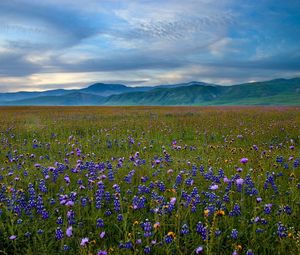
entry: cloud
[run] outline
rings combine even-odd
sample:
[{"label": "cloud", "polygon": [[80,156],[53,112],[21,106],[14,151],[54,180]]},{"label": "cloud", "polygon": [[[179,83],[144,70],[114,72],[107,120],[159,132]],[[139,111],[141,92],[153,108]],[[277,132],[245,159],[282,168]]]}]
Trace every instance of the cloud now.
[{"label": "cloud", "polygon": [[17,53],[13,53],[9,52],[3,53],[0,52],[0,77],[11,76],[22,76],[32,74],[37,72],[40,71],[40,66],[33,63],[29,61],[22,55]]},{"label": "cloud", "polygon": [[[48,86],[69,86],[98,81],[120,80],[132,84],[136,81],[144,81],[144,84],[173,83],[194,80],[201,80],[228,83],[276,77],[288,77],[299,75],[300,65],[300,45],[300,16],[298,11],[300,3],[296,1],[276,1],[266,0],[261,2],[228,0],[217,1],[207,0],[187,0],[183,2],[178,0],[153,1],[127,0],[123,1],[111,0],[63,0],[1,0],[0,5],[0,79],[0,87],[6,77],[6,83],[16,88],[22,87],[22,83],[41,88]],[[47,79],[55,82],[48,83]]]}]

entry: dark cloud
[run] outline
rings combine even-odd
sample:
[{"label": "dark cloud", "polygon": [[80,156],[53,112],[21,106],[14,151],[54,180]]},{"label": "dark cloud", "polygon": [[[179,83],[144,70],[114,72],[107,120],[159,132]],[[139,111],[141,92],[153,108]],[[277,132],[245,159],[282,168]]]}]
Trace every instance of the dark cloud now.
[{"label": "dark cloud", "polygon": [[11,76],[9,77],[16,76],[24,76],[35,73],[39,72],[42,68],[40,66],[29,61],[25,59],[23,55],[15,53],[0,53],[0,77]]}]

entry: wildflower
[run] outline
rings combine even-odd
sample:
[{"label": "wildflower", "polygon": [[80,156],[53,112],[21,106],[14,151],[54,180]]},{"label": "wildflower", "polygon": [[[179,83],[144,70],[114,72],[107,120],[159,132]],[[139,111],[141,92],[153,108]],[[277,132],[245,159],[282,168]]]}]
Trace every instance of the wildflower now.
[{"label": "wildflower", "polygon": [[146,246],[144,249],[144,254],[149,254],[151,250],[150,246]]},{"label": "wildflower", "polygon": [[151,221],[150,223],[148,219],[146,219],[146,221],[141,224],[142,227],[144,231],[144,236],[146,237],[150,237],[152,234],[152,226]]},{"label": "wildflower", "polygon": [[182,232],[180,233],[184,235],[189,234],[189,229],[187,224],[184,224],[182,227],[180,232]]},{"label": "wildflower", "polygon": [[243,158],[241,160],[240,158],[240,162],[243,164],[246,164],[248,162],[248,158]]},{"label": "wildflower", "polygon": [[255,199],[257,200],[256,201],[259,203],[263,200],[261,199],[263,198],[259,197]]},{"label": "wildflower", "polygon": [[176,197],[172,197],[170,200],[170,204],[173,205],[175,205],[176,201]]},{"label": "wildflower", "polygon": [[169,231],[167,235],[172,237],[174,239],[176,235],[175,234],[174,232],[170,231]]},{"label": "wildflower", "polygon": [[86,246],[88,244],[89,240],[89,238],[85,237],[86,238],[82,238],[80,245],[82,246]]},{"label": "wildflower", "polygon": [[244,179],[240,178],[239,177],[236,181],[236,184],[239,185],[243,185],[244,181]]},{"label": "wildflower", "polygon": [[70,207],[74,206],[74,202],[70,200],[68,202],[67,201],[65,205],[68,207]]},{"label": "wildflower", "polygon": [[96,226],[99,228],[103,228],[104,226],[104,220],[100,218],[96,220]]},{"label": "wildflower", "polygon": [[105,231],[102,231],[99,236],[100,236],[101,239],[103,239],[105,235]]},{"label": "wildflower", "polygon": [[212,190],[217,190],[219,188],[217,184],[213,184],[215,185],[211,185],[210,188]]},{"label": "wildflower", "polygon": [[208,231],[206,226],[200,222],[198,222],[196,226],[196,232],[200,235],[201,235],[203,241],[207,240],[208,236]]},{"label": "wildflower", "polygon": [[153,227],[155,228],[153,229],[157,229],[160,228],[160,222],[156,222]]},{"label": "wildflower", "polygon": [[207,209],[205,209],[204,212],[204,216],[207,217],[209,216],[210,211]]},{"label": "wildflower", "polygon": [[287,232],[287,228],[280,222],[276,225],[278,226],[277,231],[278,236],[281,238],[286,237],[288,236]]},{"label": "wildflower", "polygon": [[253,254],[252,250],[248,250],[246,253],[246,255],[254,255],[254,252]]},{"label": "wildflower", "polygon": [[225,215],[225,211],[223,210],[218,210],[218,212],[217,210],[215,214],[218,216],[224,216]]},{"label": "wildflower", "polygon": [[18,237],[16,235],[12,235],[9,237],[10,240],[14,240]]},{"label": "wildflower", "polygon": [[66,233],[67,237],[71,237],[73,235],[72,230],[72,226],[71,226],[67,228]]},{"label": "wildflower", "polygon": [[199,246],[198,249],[197,247],[195,252],[197,255],[202,253],[204,249],[203,250],[203,246]]},{"label": "wildflower", "polygon": [[55,236],[57,240],[61,240],[63,237],[63,230],[62,232],[61,228],[58,227],[55,232]]},{"label": "wildflower", "polygon": [[117,219],[119,222],[123,221],[123,215],[122,214],[118,214]]},{"label": "wildflower", "polygon": [[272,209],[272,204],[266,204],[264,208],[264,213],[266,214],[270,214]]},{"label": "wildflower", "polygon": [[234,239],[237,239],[238,237],[238,231],[235,229],[233,229],[231,233],[231,237]]}]

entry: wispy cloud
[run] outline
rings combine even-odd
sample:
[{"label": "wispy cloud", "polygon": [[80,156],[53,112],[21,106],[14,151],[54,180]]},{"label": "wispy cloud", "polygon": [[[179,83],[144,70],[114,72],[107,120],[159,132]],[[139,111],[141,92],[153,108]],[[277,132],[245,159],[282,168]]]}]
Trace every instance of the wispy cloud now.
[{"label": "wispy cloud", "polygon": [[133,85],[136,81],[147,85],[195,80],[203,80],[213,82],[230,83],[279,77],[290,77],[299,75],[300,65],[300,17],[299,13],[300,3],[296,1],[275,1],[267,0],[258,2],[227,0],[218,1],[206,0],[187,0],[183,2],[178,0],[154,1],[80,0],[75,1],[69,0],[1,0],[0,8],[0,89],[7,89],[8,85],[14,90],[28,86],[40,88],[50,87],[47,79],[57,81],[50,86],[85,86],[87,82],[116,80],[128,82]]}]

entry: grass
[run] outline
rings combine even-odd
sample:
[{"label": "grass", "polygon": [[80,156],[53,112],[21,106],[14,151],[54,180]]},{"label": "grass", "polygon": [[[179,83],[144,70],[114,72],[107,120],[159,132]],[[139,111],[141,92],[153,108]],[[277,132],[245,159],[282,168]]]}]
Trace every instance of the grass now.
[{"label": "grass", "polygon": [[[227,107],[0,107],[1,144],[0,149],[1,168],[0,177],[0,254],[96,254],[101,251],[111,254],[142,254],[146,253],[155,254],[197,254],[196,249],[201,246],[204,254],[245,254],[250,250],[256,254],[300,254],[300,248],[300,202],[299,140],[300,114],[299,107]],[[66,229],[72,225],[73,231],[72,237],[66,237]],[[145,223],[150,226],[150,237],[145,237]],[[234,228],[239,232],[236,240],[231,236]],[[79,243],[86,237],[90,239],[84,247]],[[103,219],[104,227],[97,226],[97,219]],[[180,233],[185,223],[189,233]],[[237,178],[245,181],[241,186],[237,185]],[[56,235],[59,228],[63,234],[62,239]],[[247,158],[248,162],[244,164],[240,162],[240,158]],[[212,190],[213,185],[218,185],[217,190]],[[202,222],[202,233],[198,230]],[[102,231],[106,236],[100,238]],[[66,206],[71,201],[75,204]],[[74,219],[69,217],[74,212]],[[17,239],[9,240],[14,235]],[[100,190],[103,183],[104,191]],[[60,216],[62,223],[57,220]]]}]

